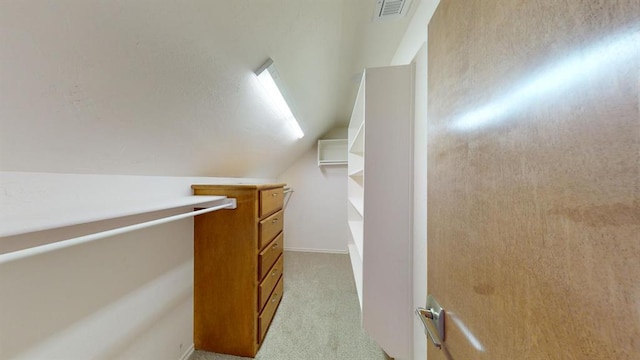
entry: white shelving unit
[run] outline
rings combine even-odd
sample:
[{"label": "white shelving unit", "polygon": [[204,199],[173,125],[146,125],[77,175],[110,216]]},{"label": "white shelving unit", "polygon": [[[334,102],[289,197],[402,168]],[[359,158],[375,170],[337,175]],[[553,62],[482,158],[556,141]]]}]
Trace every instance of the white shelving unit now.
[{"label": "white shelving unit", "polygon": [[348,160],[347,153],[347,139],[322,139],[318,141],[318,166],[335,165],[346,165]]},{"label": "white shelving unit", "polygon": [[357,95],[348,129],[348,221],[351,237],[348,242],[348,246],[359,302],[362,310],[363,298],[363,242],[364,190],[364,92],[364,76]]},{"label": "white shelving unit", "polygon": [[357,96],[348,130],[348,222],[351,235],[348,245],[357,290],[362,312],[362,323],[368,334],[393,358],[407,359],[411,357],[413,321],[412,316],[412,200],[413,178],[413,93],[414,71],[411,65],[366,69]]}]

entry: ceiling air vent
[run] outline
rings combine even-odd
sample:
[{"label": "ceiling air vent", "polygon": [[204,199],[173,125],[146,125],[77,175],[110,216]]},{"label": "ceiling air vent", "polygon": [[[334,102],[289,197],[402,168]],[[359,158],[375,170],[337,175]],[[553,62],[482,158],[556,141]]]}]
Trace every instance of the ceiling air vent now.
[{"label": "ceiling air vent", "polygon": [[409,8],[411,0],[376,0],[376,6],[373,21],[383,21],[395,19],[405,16]]}]

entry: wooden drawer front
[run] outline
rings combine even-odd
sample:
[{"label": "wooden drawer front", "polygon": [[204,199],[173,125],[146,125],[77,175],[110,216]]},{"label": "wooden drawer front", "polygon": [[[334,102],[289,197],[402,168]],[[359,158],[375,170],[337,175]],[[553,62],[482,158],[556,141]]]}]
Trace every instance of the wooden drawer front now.
[{"label": "wooden drawer front", "polygon": [[283,252],[283,235],[282,233],[263,250],[259,253],[259,270],[258,279],[262,280],[267,274],[269,270]]},{"label": "wooden drawer front", "polygon": [[262,282],[259,287],[258,308],[259,312],[263,308],[272,292],[279,279],[282,274],[283,268],[283,256],[281,255],[275,264],[270,270]]},{"label": "wooden drawer front", "polygon": [[266,244],[270,243],[275,236],[282,231],[283,227],[283,211],[281,210],[263,220],[259,222],[259,248],[262,249]]},{"label": "wooden drawer front", "polygon": [[269,189],[260,191],[259,216],[261,218],[266,215],[270,214],[277,210],[282,208],[283,204],[283,197],[284,195],[282,186],[279,188]]},{"label": "wooden drawer front", "polygon": [[282,298],[283,292],[283,278],[281,277],[277,284],[275,289],[272,294],[264,308],[259,318],[258,327],[259,343],[261,343],[264,338],[278,306]]}]

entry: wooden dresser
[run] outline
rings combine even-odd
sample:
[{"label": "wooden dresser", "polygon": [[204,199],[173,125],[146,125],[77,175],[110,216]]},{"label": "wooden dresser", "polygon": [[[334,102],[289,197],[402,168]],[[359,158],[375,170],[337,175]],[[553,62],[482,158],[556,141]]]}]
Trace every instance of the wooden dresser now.
[{"label": "wooden dresser", "polygon": [[265,185],[192,185],[194,195],[222,195],[237,199],[237,209],[218,211],[197,216],[194,221],[194,341],[196,349],[240,356],[254,357],[260,347],[283,295],[283,188],[285,184],[269,184]]}]

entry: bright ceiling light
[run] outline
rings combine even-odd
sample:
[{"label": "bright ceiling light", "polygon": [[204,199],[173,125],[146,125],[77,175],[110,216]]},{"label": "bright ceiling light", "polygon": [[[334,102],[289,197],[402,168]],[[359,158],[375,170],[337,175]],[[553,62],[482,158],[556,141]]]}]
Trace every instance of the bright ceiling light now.
[{"label": "bright ceiling light", "polygon": [[282,91],[283,87],[272,60],[269,58],[265,64],[256,72],[257,77],[259,81],[269,95],[278,113],[284,118],[291,130],[297,137],[298,139],[302,138],[304,134],[299,124],[285,98]]}]

